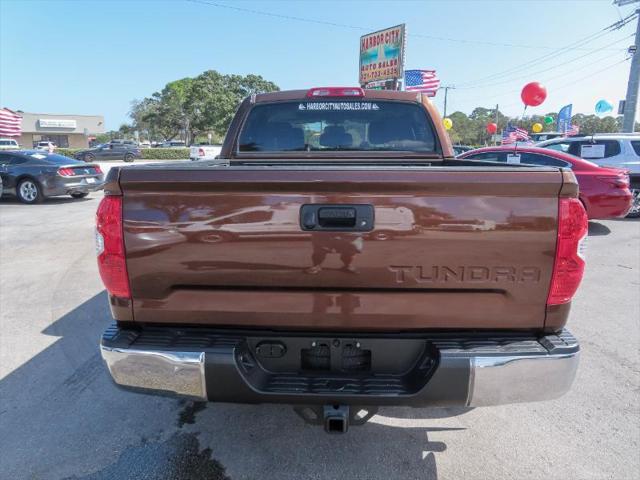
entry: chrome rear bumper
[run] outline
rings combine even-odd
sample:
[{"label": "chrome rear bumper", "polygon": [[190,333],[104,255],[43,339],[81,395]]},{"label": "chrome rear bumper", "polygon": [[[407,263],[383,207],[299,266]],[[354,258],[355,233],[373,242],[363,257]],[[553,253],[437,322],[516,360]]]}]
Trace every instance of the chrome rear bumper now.
[{"label": "chrome rear bumper", "polygon": [[[444,336],[404,339],[413,342],[424,342],[425,347],[414,368],[394,375],[382,372],[336,373],[303,371],[278,373],[264,367],[265,361],[253,347],[267,341],[283,345],[297,359],[301,358],[298,345],[316,343],[324,337],[270,337],[230,335],[220,331],[158,327],[156,332],[121,330],[113,326],[104,335],[101,344],[101,352],[115,383],[123,387],[158,394],[170,394],[200,400],[246,403],[281,403],[426,406],[467,406],[472,407],[547,400],[560,397],[569,390],[576,374],[579,358],[579,346],[575,338],[566,330],[560,333],[536,337],[505,335],[458,337]],[[373,338],[392,349],[402,345],[403,338],[388,338]],[[357,344],[376,346],[371,338],[363,337]],[[177,345],[202,345],[198,348],[188,349]]]},{"label": "chrome rear bumper", "polygon": [[101,346],[101,352],[113,379],[117,384],[126,387],[141,388],[146,390],[164,392],[198,400],[207,400],[205,376],[205,352],[178,352],[112,348]]},{"label": "chrome rear bumper", "polygon": [[470,381],[470,395],[467,405],[474,407],[538,401],[554,399],[562,396],[569,390],[574,380],[579,361],[579,351],[571,353],[542,356],[525,356],[475,357],[471,359],[472,365]]}]

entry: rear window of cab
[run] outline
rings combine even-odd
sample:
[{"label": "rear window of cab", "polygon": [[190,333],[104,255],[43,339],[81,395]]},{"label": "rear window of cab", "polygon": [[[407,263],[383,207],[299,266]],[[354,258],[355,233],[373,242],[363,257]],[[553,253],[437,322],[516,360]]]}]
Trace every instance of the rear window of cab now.
[{"label": "rear window of cab", "polygon": [[438,146],[432,124],[424,108],[420,104],[389,101],[348,101],[327,99],[322,101],[299,101],[281,102],[254,106],[249,113],[239,136],[238,153],[265,152],[390,151],[437,152]]}]

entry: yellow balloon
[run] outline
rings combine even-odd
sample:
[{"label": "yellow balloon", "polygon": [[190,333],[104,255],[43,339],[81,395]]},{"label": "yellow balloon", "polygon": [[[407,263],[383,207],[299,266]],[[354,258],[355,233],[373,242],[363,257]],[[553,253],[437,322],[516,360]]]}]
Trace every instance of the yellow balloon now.
[{"label": "yellow balloon", "polygon": [[543,125],[540,123],[535,123],[532,125],[532,129],[534,133],[538,133],[542,132],[543,128]]},{"label": "yellow balloon", "polygon": [[444,118],[443,120],[443,124],[446,130],[450,130],[453,126],[453,123],[451,119],[449,118]]}]

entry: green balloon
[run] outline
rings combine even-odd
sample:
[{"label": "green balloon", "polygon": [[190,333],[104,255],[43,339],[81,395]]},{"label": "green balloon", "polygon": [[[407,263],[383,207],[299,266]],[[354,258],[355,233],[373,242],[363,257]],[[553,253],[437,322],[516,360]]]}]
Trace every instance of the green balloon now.
[{"label": "green balloon", "polygon": [[554,123],[554,118],[551,116],[545,116],[544,121],[544,123],[548,125]]}]

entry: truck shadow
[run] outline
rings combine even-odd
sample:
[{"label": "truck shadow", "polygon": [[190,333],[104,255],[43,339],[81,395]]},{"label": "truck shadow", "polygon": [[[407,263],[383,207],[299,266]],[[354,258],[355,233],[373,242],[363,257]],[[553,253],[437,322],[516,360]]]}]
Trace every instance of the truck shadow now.
[{"label": "truck shadow", "polygon": [[[92,197],[90,196],[82,198],[75,198],[64,196],[60,196],[56,197],[49,197],[44,199],[41,205],[54,204],[82,203],[92,200]],[[35,205],[25,204],[21,202],[15,197],[9,196],[2,196],[1,203],[5,204],[21,206],[27,208],[33,208]],[[100,194],[102,192],[97,192]]]},{"label": "truck shadow", "polygon": [[442,438],[463,429],[445,418],[465,414],[469,409],[418,410],[406,408],[385,408],[365,426],[351,428],[346,435],[328,435],[319,427],[306,425],[287,405],[264,405],[196,404],[182,400],[125,392],[115,387],[102,363],[97,346],[98,338],[111,320],[105,292],[101,292],[58,319],[41,332],[53,338],[51,344],[0,380],[0,448],[2,452],[3,478],[94,479],[129,478],[195,480],[235,478],[305,478],[311,476],[329,478],[437,478],[437,455],[448,448]]},{"label": "truck shadow", "polygon": [[603,236],[608,235],[612,232],[607,226],[597,222],[593,221],[588,221],[588,236]]}]

